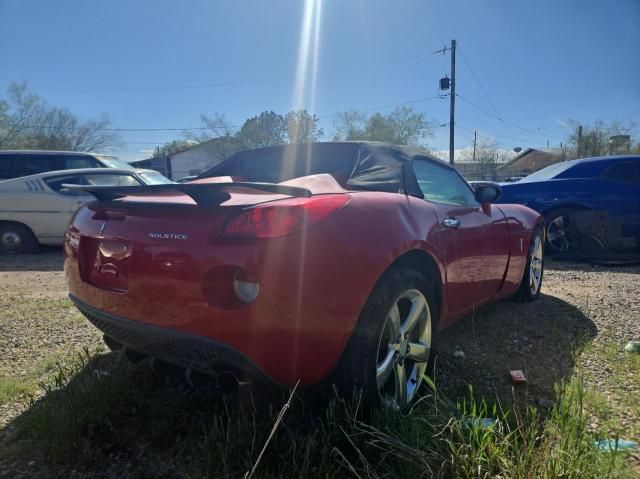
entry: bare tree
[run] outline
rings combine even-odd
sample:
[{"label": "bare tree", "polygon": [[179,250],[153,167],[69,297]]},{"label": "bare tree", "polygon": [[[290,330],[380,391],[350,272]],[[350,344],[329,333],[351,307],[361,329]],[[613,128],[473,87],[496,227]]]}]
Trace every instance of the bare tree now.
[{"label": "bare tree", "polygon": [[506,151],[500,149],[495,141],[490,138],[481,138],[476,147],[474,158],[473,150],[467,149],[461,153],[461,162],[474,163],[478,165],[477,173],[473,176],[475,179],[490,181],[495,181],[497,177],[497,169],[500,163],[507,159]]},{"label": "bare tree", "polygon": [[29,146],[32,148],[54,150],[85,151],[92,152],[99,151],[121,146],[119,135],[111,129],[111,123],[108,117],[104,115],[97,119],[82,120],[66,108],[48,107],[35,118],[33,124],[29,130]]},{"label": "bare tree", "polygon": [[120,135],[111,126],[110,120],[106,114],[97,119],[82,120],[67,108],[51,106],[39,96],[29,92],[26,83],[14,83],[9,87],[7,99],[0,102],[0,148],[9,148],[50,149],[80,151],[97,151],[122,146]]},{"label": "bare tree", "polygon": [[[608,124],[601,120],[597,120],[592,124],[585,124],[575,120],[569,120],[569,123],[572,128],[572,132],[569,137],[567,155],[570,158],[579,158],[603,156],[612,153],[611,148],[610,140],[612,136],[627,135],[631,136],[637,126],[632,122],[628,122],[614,121]],[[631,152],[631,138],[629,138],[629,149]],[[580,128],[582,128],[582,134],[580,134]]]},{"label": "bare tree", "polygon": [[0,100],[0,148],[4,149],[13,148],[21,148],[28,147],[29,140],[28,133],[32,123],[45,107],[44,101],[36,95],[29,92],[26,82],[20,83],[13,82],[8,88],[7,93],[7,100]]},{"label": "bare tree", "polygon": [[187,140],[197,143],[207,143],[206,149],[212,157],[218,161],[224,160],[242,148],[232,131],[232,126],[227,120],[224,114],[219,113],[215,113],[211,115],[204,113],[200,115],[200,120],[203,128],[196,133],[192,130],[183,135]]},{"label": "bare tree", "polygon": [[227,120],[224,114],[219,113],[215,113],[211,115],[204,113],[200,115],[200,121],[202,126],[197,133],[194,131],[189,131],[184,134],[186,139],[201,142],[208,141],[212,139],[228,136],[232,136],[232,125]]}]

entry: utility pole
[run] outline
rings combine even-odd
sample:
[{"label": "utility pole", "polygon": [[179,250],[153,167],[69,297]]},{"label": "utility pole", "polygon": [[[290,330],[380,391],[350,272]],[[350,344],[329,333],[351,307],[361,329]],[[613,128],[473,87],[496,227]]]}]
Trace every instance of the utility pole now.
[{"label": "utility pole", "polygon": [[451,83],[450,106],[450,134],[449,157],[450,165],[454,166],[455,126],[455,98],[456,94],[455,91],[456,85],[455,62],[456,41],[452,38],[451,45]]},{"label": "utility pole", "polygon": [[581,152],[583,129],[582,125],[579,125],[578,129],[577,140],[577,158],[582,158]]},{"label": "utility pole", "polygon": [[455,62],[456,40],[453,39],[449,48],[445,46],[440,50],[433,52],[433,54],[440,53],[444,55],[447,51],[451,51],[451,79],[445,77],[440,80],[440,89],[445,90],[450,89],[450,119],[449,126],[450,132],[449,161],[450,165],[454,166],[454,157],[455,143],[454,139],[455,133],[455,99],[456,95],[455,90],[456,83]]},{"label": "utility pole", "polygon": [[476,152],[477,134],[477,130],[474,130],[474,135],[473,152],[473,161],[475,164],[476,156]]}]

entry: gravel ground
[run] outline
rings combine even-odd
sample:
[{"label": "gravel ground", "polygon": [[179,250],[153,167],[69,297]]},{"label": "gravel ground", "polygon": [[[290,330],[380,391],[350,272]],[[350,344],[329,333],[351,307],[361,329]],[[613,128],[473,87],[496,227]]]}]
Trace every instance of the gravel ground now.
[{"label": "gravel ground", "polygon": [[[436,381],[440,389],[453,400],[468,396],[470,383],[475,396],[506,403],[515,402],[534,403],[544,409],[553,404],[555,384],[575,376],[583,377],[588,391],[588,410],[592,414],[591,429],[602,434],[616,435],[640,442],[640,359],[622,350],[628,340],[640,340],[640,267],[606,267],[583,264],[548,262],[540,300],[529,304],[506,300],[480,308],[475,314],[462,320],[441,335],[436,370]],[[50,376],[57,361],[63,361],[86,346],[92,351],[101,348],[100,334],[84,320],[67,299],[60,250],[52,250],[40,255],[16,257],[0,257],[0,367],[0,380],[16,380],[26,393],[37,392],[37,382]],[[0,451],[3,439],[9,435],[12,420],[23,411],[25,399],[16,394],[3,402],[0,394]],[[527,385],[512,386],[508,374],[509,369],[522,369],[527,377]],[[15,470],[4,464],[0,453],[0,477],[10,477]],[[465,357],[454,357],[454,351],[461,351]],[[631,460],[640,463],[637,453]]]}]

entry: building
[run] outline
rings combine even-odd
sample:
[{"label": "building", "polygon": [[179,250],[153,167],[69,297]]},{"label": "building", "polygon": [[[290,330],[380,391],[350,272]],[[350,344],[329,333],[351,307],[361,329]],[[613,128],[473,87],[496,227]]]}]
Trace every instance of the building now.
[{"label": "building", "polygon": [[170,178],[169,170],[167,162],[165,158],[159,158],[154,157],[146,159],[130,162],[130,165],[136,168],[151,169],[159,172],[165,176]]},{"label": "building", "polygon": [[477,162],[464,162],[456,161],[454,164],[455,169],[468,181],[488,180],[493,178],[485,178],[486,174],[483,174],[484,166],[487,166]]},{"label": "building", "polygon": [[550,165],[564,160],[561,150],[555,149],[550,149],[540,150],[531,148],[527,148],[521,152],[515,157],[506,163],[499,165],[496,176],[499,181],[512,177],[523,177]]},{"label": "building", "polygon": [[171,154],[168,158],[169,177],[174,180],[178,180],[186,176],[198,175],[208,169],[224,160],[227,155],[223,155],[225,138],[223,137],[203,142]]},{"label": "building", "polygon": [[609,155],[613,155],[630,154],[631,146],[631,139],[630,135],[614,135],[616,136],[611,136],[608,142]]}]

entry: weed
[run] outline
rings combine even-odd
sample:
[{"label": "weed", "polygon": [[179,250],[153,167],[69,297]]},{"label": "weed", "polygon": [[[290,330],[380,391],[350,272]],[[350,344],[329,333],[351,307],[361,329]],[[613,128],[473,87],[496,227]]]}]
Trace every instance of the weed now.
[{"label": "weed", "polygon": [[[368,421],[362,421],[357,396],[351,402],[335,397],[324,409],[310,412],[301,400],[287,401],[286,396],[253,396],[251,391],[232,396],[203,391],[190,391],[171,381],[159,382],[144,364],[130,366],[112,354],[95,359],[86,352],[70,365],[60,366],[53,380],[43,385],[45,397],[33,403],[19,422],[22,433],[40,444],[45,455],[52,461],[89,467],[118,460],[127,465],[122,474],[146,477],[162,474],[181,477],[241,477],[251,471],[258,477],[342,477],[349,475],[364,477],[473,477],[556,478],[618,477],[624,473],[622,453],[603,453],[596,450],[593,437],[587,432],[584,388],[578,380],[558,387],[556,405],[544,417],[533,407],[519,409],[475,400],[471,389],[467,398],[455,403],[444,397],[429,380],[429,393],[406,415],[387,409],[378,410]],[[281,414],[285,403],[289,405],[286,416]]]}]

